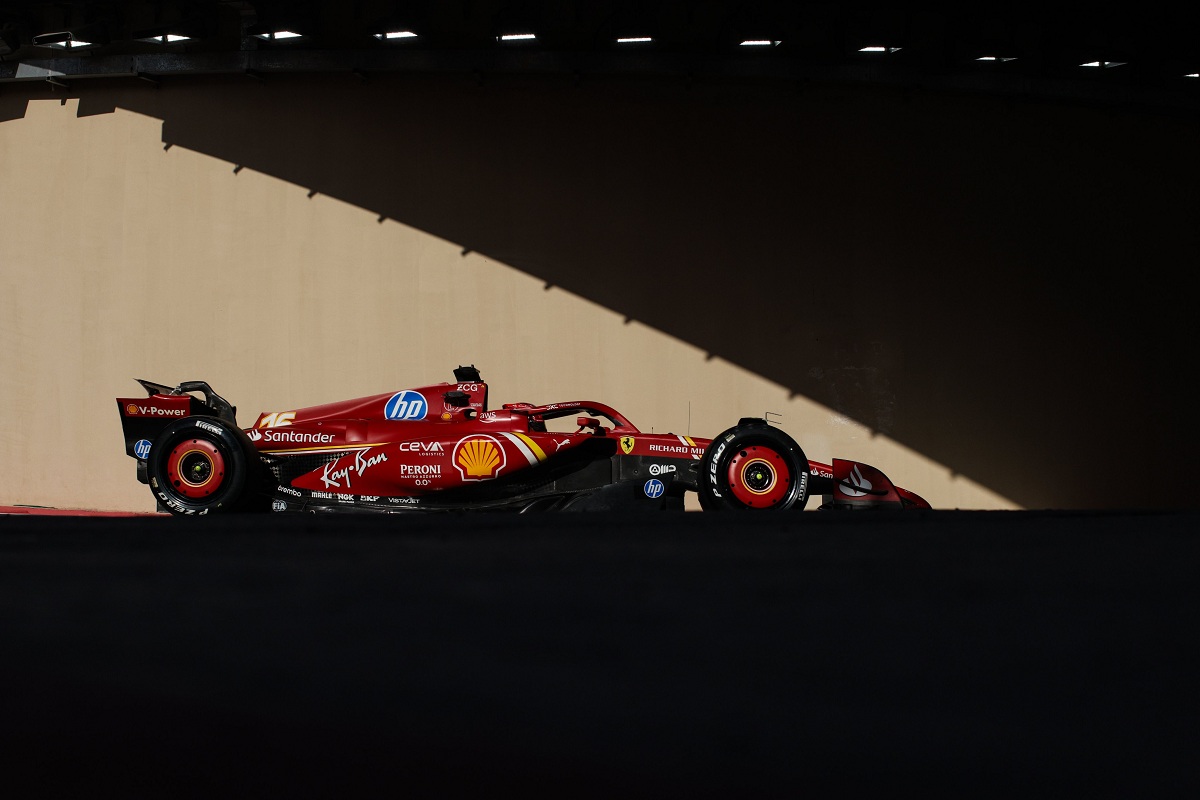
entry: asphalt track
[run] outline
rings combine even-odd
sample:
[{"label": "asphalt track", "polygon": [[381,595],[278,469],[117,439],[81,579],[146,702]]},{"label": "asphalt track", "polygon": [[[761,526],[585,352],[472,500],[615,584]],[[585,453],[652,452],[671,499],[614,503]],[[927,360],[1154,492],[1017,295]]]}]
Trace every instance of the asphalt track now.
[{"label": "asphalt track", "polygon": [[1200,513],[907,512],[901,513],[712,514],[378,517],[93,518],[0,516],[0,765],[6,787],[27,786],[19,796],[226,797],[467,796],[639,797],[960,796],[1194,796],[1200,785],[1200,581]]}]

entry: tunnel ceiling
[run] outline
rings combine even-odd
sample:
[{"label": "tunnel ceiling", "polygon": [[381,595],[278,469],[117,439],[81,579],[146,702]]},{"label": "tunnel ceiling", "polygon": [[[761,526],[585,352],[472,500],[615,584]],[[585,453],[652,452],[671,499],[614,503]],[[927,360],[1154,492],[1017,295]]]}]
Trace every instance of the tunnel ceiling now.
[{"label": "tunnel ceiling", "polygon": [[682,0],[501,2],[497,0],[234,2],[215,0],[114,0],[110,2],[0,2],[0,81],[47,81],[58,84],[100,77],[163,79],[169,76],[230,73],[434,71],[676,75],[854,82],[1200,110],[1200,10],[1191,5],[1167,12],[1132,3],[1121,8],[1083,3],[827,3]]}]

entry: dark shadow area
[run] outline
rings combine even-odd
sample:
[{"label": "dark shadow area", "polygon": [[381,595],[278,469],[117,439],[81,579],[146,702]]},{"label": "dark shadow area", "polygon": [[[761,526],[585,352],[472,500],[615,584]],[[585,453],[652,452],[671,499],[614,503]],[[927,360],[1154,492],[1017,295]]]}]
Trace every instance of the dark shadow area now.
[{"label": "dark shadow area", "polygon": [[307,515],[151,520],[0,519],[0,678],[6,688],[0,727],[0,762],[10,785],[37,786],[37,796],[199,797],[465,796],[694,798],[835,796],[1012,797],[1188,797],[1200,786],[1195,675],[1200,587],[1193,575],[1200,548],[1195,514],[1058,514],[1022,512],[902,514],[440,516],[351,518]]},{"label": "dark shadow area", "polygon": [[163,140],[329,195],[484,254],[679,338],[845,414],[1027,508],[1191,507],[1196,505],[1198,439],[1192,425],[1192,261],[1200,243],[1195,217],[1200,193],[1200,123],[1131,109],[1099,109],[946,94],[812,84],[486,76],[355,77],[327,76],[164,80],[160,87],[100,82],[74,88],[83,115],[123,108],[163,119]]}]

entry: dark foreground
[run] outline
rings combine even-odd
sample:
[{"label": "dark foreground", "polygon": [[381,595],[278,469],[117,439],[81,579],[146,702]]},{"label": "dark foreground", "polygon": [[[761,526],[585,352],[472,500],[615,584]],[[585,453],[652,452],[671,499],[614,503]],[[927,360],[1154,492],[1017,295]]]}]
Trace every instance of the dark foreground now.
[{"label": "dark foreground", "polygon": [[430,796],[709,797],[889,796],[916,789],[928,796],[1187,796],[1200,787],[1200,514],[1062,514],[1023,512],[919,512],[907,515],[811,513],[783,516],[672,514],[638,517],[595,515],[368,518],[85,519],[0,517],[0,766],[7,786],[32,786],[23,796],[258,797]]}]

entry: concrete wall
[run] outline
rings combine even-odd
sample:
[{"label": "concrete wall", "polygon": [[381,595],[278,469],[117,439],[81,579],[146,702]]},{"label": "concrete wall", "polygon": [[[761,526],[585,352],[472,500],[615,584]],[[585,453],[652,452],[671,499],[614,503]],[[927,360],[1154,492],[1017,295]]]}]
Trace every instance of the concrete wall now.
[{"label": "concrete wall", "polygon": [[[4,87],[0,110],[0,502],[148,511],[154,503],[123,453],[115,397],[139,394],[134,377],[168,383],[203,378],[238,407],[243,425],[256,414],[450,379],[453,366],[475,363],[492,386],[492,402],[603,399],[645,429],[712,435],[743,416],[775,411],[811,457],[867,460],[942,508],[1100,507],[1194,504],[1196,495],[1158,486],[1130,493],[1123,472],[1170,464],[1188,477],[1182,372],[1196,357],[1166,333],[1190,311],[1190,297],[1147,288],[1180,253],[1194,254],[1197,171],[1194,123],[1107,118],[1083,109],[1016,110],[1005,104],[835,89],[758,88],[608,81],[580,86],[543,79],[316,79],[176,81],[162,86],[80,82],[57,96],[41,85]],[[1144,129],[1163,141],[1142,150]]]}]

